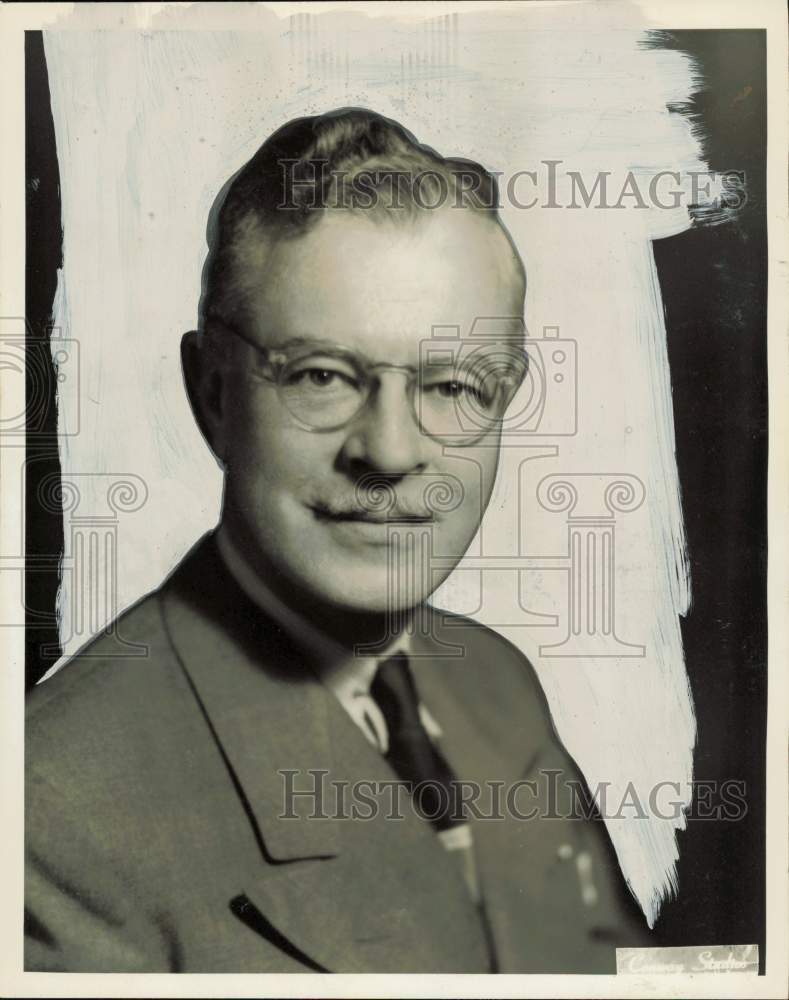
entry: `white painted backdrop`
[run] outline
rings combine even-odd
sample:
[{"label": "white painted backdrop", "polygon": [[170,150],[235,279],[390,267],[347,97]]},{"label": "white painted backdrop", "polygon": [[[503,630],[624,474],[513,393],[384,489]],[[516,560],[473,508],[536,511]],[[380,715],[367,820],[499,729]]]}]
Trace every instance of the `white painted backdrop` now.
[{"label": "white painted backdrop", "polygon": [[[519,170],[537,171],[540,205],[548,202],[546,160],[559,160],[556,201],[568,202],[566,170],[580,171],[589,184],[600,170],[609,171],[614,202],[629,169],[646,182],[657,170],[704,170],[687,121],[667,108],[690,95],[694,69],[683,55],[645,48],[638,12],[619,5],[522,6],[514,11],[425,16],[412,7],[374,18],[360,12],[283,15],[247,7],[238,30],[166,30],[167,18],[103,32],[54,29],[44,32],[62,185],[65,260],[56,302],[56,325],[79,344],[79,379],[70,371],[60,387],[62,460],[70,507],[60,606],[65,653],[72,653],[113,614],[155,586],[220,512],[220,474],[196,430],[183,390],[179,362],[179,336],[196,323],[208,210],[222,183],[248,159],[271,130],[293,117],[350,105],[367,106],[396,119],[441,153],[475,158],[509,178]],[[543,430],[505,448],[497,489],[478,539],[434,601],[494,625],[528,653],[544,684],[557,729],[592,785],[609,781],[608,808],[616,812],[631,783],[644,804],[658,782],[677,782],[680,795],[664,788],[658,803],[669,816],[671,801],[687,802],[695,728],[678,626],[689,600],[661,301],[650,238],[683,231],[690,223],[687,209],[636,208],[632,197],[619,209],[518,208],[506,199],[501,213],[524,258],[528,275],[527,323],[532,336],[558,326],[564,361],[554,361],[556,344],[544,348],[547,393],[567,390],[551,373],[567,372],[567,353],[577,352],[577,434],[556,436],[570,396],[547,396]],[[651,925],[666,895],[675,890],[676,833],[685,819],[642,815],[631,805],[607,822],[623,870]],[[566,639],[572,601],[578,613],[585,599],[585,575],[571,583],[568,530],[578,539],[576,569],[586,570],[594,534],[596,587],[604,587],[600,544],[615,529],[614,616],[619,649],[585,616],[572,657],[545,648]],[[92,574],[112,586],[84,612],[73,540],[74,524],[93,525]],[[108,522],[117,533],[117,573],[101,540]],[[210,29],[217,7],[196,13],[194,27]],[[132,485],[108,504],[108,486],[120,478]],[[525,180],[515,194],[526,202],[536,190]]]}]

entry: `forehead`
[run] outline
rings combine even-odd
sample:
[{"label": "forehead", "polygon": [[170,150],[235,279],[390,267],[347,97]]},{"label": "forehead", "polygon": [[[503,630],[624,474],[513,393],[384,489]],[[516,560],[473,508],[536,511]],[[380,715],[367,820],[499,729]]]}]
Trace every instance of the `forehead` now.
[{"label": "forehead", "polygon": [[434,327],[458,326],[463,338],[479,317],[521,315],[523,291],[509,242],[501,228],[489,219],[467,209],[426,212],[417,221],[397,221],[329,211],[307,234],[266,247],[260,244],[241,257],[243,274],[238,276],[244,298],[247,332],[263,345],[279,346],[297,337],[324,340],[388,360],[413,359],[423,339],[431,337]]}]

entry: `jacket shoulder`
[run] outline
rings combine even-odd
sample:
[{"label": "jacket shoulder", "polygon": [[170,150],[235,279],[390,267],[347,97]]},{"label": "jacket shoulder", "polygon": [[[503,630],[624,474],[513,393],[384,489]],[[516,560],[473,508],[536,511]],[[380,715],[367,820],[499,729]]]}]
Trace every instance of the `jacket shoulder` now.
[{"label": "jacket shoulder", "polygon": [[518,647],[499,632],[470,617],[431,606],[430,613],[434,623],[434,634],[442,639],[450,640],[453,634],[456,638],[452,641],[460,641],[468,645],[470,649],[492,653],[511,666],[517,665],[531,669],[531,665],[525,655]]},{"label": "jacket shoulder", "polygon": [[153,659],[158,659],[169,644],[163,627],[158,592],[153,591],[115,619],[99,634],[93,637],[71,656],[65,659],[46,675],[26,694],[26,714],[29,722],[44,713],[63,710],[66,703],[78,695],[81,700],[93,694],[100,697],[114,691],[117,684],[142,680],[141,672],[130,665],[150,664]]},{"label": "jacket shoulder", "polygon": [[439,650],[447,683],[478,713],[482,713],[501,724],[511,720],[518,730],[529,729],[533,740],[555,739],[555,733],[548,704],[538,677],[529,659],[515,644],[493,629],[471,618],[432,607],[429,645],[434,650]]},{"label": "jacket shoulder", "polygon": [[430,629],[432,641],[440,646],[453,647],[459,659],[468,666],[467,675],[484,674],[486,683],[522,686],[530,691],[536,688],[541,696],[542,689],[533,666],[523,651],[502,634],[474,619],[438,608],[430,608]]},{"label": "jacket shoulder", "polygon": [[26,696],[25,729],[26,770],[51,776],[73,774],[83,767],[109,769],[120,764],[135,746],[142,746],[156,736],[157,727],[167,726],[167,712],[172,712],[174,699],[182,698],[187,688],[162,620],[159,591],[154,591],[114,620],[104,633],[90,641],[51,675],[37,684]]}]

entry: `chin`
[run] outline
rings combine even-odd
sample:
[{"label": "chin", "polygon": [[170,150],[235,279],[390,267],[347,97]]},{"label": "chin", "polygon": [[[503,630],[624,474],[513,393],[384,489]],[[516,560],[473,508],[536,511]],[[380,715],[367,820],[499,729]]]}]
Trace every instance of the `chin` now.
[{"label": "chin", "polygon": [[354,613],[382,615],[407,610],[419,605],[429,596],[429,591],[420,589],[416,593],[413,587],[397,592],[389,584],[385,574],[356,574],[353,579],[338,580],[336,587],[326,586],[332,582],[325,580],[317,596],[338,609],[340,613],[344,610]]}]

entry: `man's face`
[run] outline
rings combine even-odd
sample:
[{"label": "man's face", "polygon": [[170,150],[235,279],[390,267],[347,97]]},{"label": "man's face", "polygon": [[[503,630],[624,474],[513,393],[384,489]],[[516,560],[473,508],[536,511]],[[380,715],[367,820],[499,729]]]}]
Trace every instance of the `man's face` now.
[{"label": "man's face", "polygon": [[[493,426],[475,446],[448,447],[421,431],[409,403],[405,371],[379,370],[366,408],[346,426],[329,430],[308,429],[285,405],[275,385],[250,375],[256,352],[233,337],[232,362],[224,377],[220,420],[214,442],[226,468],[224,521],[252,565],[275,590],[354,612],[376,612],[415,605],[425,599],[449,573],[474,536],[491,493],[497,465],[500,429]],[[300,341],[339,345],[375,363],[419,367],[422,346],[436,325],[455,325],[466,339],[476,317],[518,316],[523,297],[507,239],[499,227],[467,210],[446,209],[405,225],[329,211],[305,236],[277,243],[263,254],[250,253],[244,275],[249,309],[243,335],[264,348],[282,348],[286,354]],[[318,372],[305,376],[314,391],[331,390],[336,377]],[[429,556],[442,559],[441,567],[429,566]]]}]

